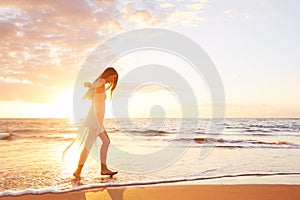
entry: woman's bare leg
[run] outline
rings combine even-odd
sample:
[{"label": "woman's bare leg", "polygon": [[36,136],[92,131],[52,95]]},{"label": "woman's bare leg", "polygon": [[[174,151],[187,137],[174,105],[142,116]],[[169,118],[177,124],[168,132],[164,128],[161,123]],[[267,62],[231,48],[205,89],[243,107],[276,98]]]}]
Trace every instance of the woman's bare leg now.
[{"label": "woman's bare leg", "polygon": [[104,130],[104,132],[100,134],[99,135],[99,136],[102,141],[102,145],[100,149],[100,158],[101,164],[105,164],[106,166],[107,154],[108,149],[110,142],[110,140],[107,134],[106,130]]},{"label": "woman's bare leg", "polygon": [[84,147],[81,153],[77,168],[75,172],[74,171],[73,176],[77,177],[75,178],[80,178],[80,175],[85,162],[89,153],[87,149]]},{"label": "woman's bare leg", "polygon": [[99,135],[99,136],[102,141],[102,145],[100,149],[100,153],[101,169],[101,174],[104,175],[113,175],[117,173],[118,172],[114,172],[110,170],[109,170],[106,164],[107,157],[107,153],[110,142],[110,140],[106,131],[105,129],[104,132],[100,134]]},{"label": "woman's bare leg", "polygon": [[80,175],[83,167],[88,156],[89,152],[90,149],[92,145],[96,138],[91,136],[94,134],[88,133],[89,135],[85,143],[85,145],[82,150],[79,161],[78,160],[78,164],[77,168],[73,174],[76,178],[80,178]]}]

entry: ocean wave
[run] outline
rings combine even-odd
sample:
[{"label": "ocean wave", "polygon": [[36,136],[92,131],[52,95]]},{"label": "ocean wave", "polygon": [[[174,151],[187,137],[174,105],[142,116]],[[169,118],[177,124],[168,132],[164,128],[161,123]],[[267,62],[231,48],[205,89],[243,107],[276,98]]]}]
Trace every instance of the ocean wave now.
[{"label": "ocean wave", "polygon": [[267,128],[271,129],[274,128],[287,129],[292,127],[288,125],[280,125],[276,124],[272,125],[263,125],[251,124],[247,127],[256,128]]},{"label": "ocean wave", "polygon": [[9,133],[0,133],[0,140],[7,140],[12,138],[13,134]]},{"label": "ocean wave", "polygon": [[69,141],[70,139],[70,141],[74,139],[77,136],[73,137],[71,134],[67,134],[71,136],[70,137],[66,137],[66,135],[54,135],[36,136],[32,135],[34,136],[25,137],[23,138],[38,139],[44,140],[42,139],[51,140],[64,140]]},{"label": "ocean wave", "polygon": [[62,141],[62,140],[66,141],[70,141],[74,139],[77,136],[72,134],[64,134],[60,135],[56,134],[50,134],[40,135],[26,134],[22,135],[18,134],[10,134],[10,136],[6,136],[4,133],[3,136],[0,132],[0,140],[6,140],[10,139],[19,140],[25,139],[26,140],[30,139],[31,140],[48,140],[46,141],[53,140],[57,140]]},{"label": "ocean wave", "polygon": [[300,149],[300,146],[286,146],[282,147],[281,145],[281,147],[275,146],[254,146],[248,145],[250,146],[242,145],[217,145],[214,147],[218,148],[233,149],[237,149],[241,148],[246,149]]},{"label": "ocean wave", "polygon": [[250,177],[256,177],[279,176],[300,175],[300,172],[277,172],[273,173],[253,173],[231,174],[224,174],[212,176],[200,176],[176,179],[161,180],[157,180],[144,182],[139,182],[117,183],[107,183],[83,185],[76,187],[64,189],[31,189],[20,191],[8,191],[0,192],[0,197],[10,196],[14,196],[14,197],[23,195],[34,194],[41,194],[50,193],[57,194],[71,192],[76,191],[80,191],[84,190],[101,188],[106,187],[126,187],[135,186],[160,185],[168,185],[174,183],[180,183],[197,181],[214,180],[222,179],[227,178]]},{"label": "ocean wave", "polygon": [[254,140],[228,140],[221,138],[218,139],[214,138],[194,138],[194,141],[198,143],[232,143],[239,143],[256,144],[274,145],[296,145],[296,144],[288,142],[289,141],[280,141],[270,142]]},{"label": "ocean wave", "polygon": [[252,140],[246,139],[248,140],[234,140],[219,138],[218,138],[196,137],[198,138],[180,138],[172,139],[172,141],[183,142],[193,142],[197,144],[202,144],[208,146],[213,146],[223,148],[287,148],[300,149],[300,145],[291,142],[285,141],[276,141],[272,142],[266,141]]},{"label": "ocean wave", "polygon": [[299,125],[295,124],[289,124],[286,122],[285,122],[286,124],[276,124],[276,123],[272,125],[268,124],[248,124],[251,122],[249,121],[248,123],[238,124],[231,124],[225,123],[224,128],[228,130],[230,130],[242,132],[284,132],[295,132],[299,131],[300,127]]},{"label": "ocean wave", "polygon": [[159,130],[152,129],[148,129],[146,130],[125,130],[121,132],[125,132],[131,134],[139,134],[143,136],[161,136],[172,133],[174,132],[170,132]]}]

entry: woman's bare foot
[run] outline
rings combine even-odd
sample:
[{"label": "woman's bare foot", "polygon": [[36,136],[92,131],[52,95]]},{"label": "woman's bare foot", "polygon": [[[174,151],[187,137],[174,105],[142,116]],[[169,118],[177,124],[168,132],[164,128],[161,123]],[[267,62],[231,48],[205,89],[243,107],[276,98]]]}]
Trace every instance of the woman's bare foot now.
[{"label": "woman's bare foot", "polygon": [[73,175],[76,179],[80,179],[81,178],[80,174],[81,176],[81,170],[82,172],[83,165],[78,165],[77,169],[76,170],[73,174]]},{"label": "woman's bare foot", "polygon": [[118,171],[114,172],[108,169],[107,165],[102,163],[101,164],[101,175],[108,175],[112,176],[118,173]]},{"label": "woman's bare foot", "polygon": [[81,173],[80,173],[76,171],[73,173],[73,175],[76,179],[80,179],[81,177]]},{"label": "woman's bare foot", "polygon": [[75,178],[76,179],[81,179],[81,178],[80,174],[73,173],[73,175]]},{"label": "woman's bare foot", "polygon": [[108,175],[112,176],[118,173],[118,171],[115,171],[115,172],[108,169],[104,169],[106,170],[101,170],[101,175]]}]

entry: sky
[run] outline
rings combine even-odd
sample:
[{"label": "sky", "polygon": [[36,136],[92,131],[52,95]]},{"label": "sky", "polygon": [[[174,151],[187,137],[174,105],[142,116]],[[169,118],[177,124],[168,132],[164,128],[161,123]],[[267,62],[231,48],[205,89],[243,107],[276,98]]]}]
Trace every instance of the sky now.
[{"label": "sky", "polygon": [[[296,0],[187,0],[159,1],[145,0],[136,1],[92,0],[0,0],[0,114],[1,118],[48,117],[72,117],[73,88],[79,71],[89,54],[99,45],[115,35],[140,28],[164,28],[172,30],[187,36],[202,47],[215,64],[223,83],[226,100],[226,117],[269,117],[273,118],[300,117],[300,56],[300,15],[299,11],[300,2]],[[180,104],[171,96],[155,86],[154,90],[145,89],[131,98],[130,113],[135,117],[149,117],[149,110],[154,105],[160,105],[167,110],[167,117],[180,117]],[[209,95],[204,85],[196,81],[191,73],[188,78],[198,99],[199,109],[204,116],[209,116],[210,102]],[[116,64],[129,63],[134,60],[136,64],[140,62],[148,63],[147,53],[139,56],[139,61],[135,60],[136,56],[132,55]],[[159,56],[154,53],[152,57],[159,61]],[[107,117],[111,116],[111,112],[108,108]],[[120,69],[121,76],[125,69]],[[165,63],[166,58],[160,62]]]}]

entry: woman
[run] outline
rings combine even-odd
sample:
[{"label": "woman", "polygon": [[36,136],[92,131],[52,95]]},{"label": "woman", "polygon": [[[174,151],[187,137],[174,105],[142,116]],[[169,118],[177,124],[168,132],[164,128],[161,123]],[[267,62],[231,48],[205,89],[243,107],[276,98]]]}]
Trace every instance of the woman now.
[{"label": "woman", "polygon": [[[118,74],[115,69],[110,67],[105,70],[93,83],[85,83],[84,86],[89,88],[89,89],[83,98],[87,98],[92,100],[92,105],[84,124],[80,129],[78,134],[79,138],[83,145],[83,147],[78,164],[77,168],[73,174],[74,178],[80,178],[81,172],[90,150],[92,146],[95,142],[98,136],[102,141],[102,145],[100,149],[101,175],[109,175],[111,176],[119,173],[109,170],[106,164],[106,160],[108,148],[110,140],[106,131],[103,125],[104,116],[105,112],[105,108],[106,90],[111,89],[111,96],[112,98],[112,93],[116,87],[118,79]],[[109,83],[108,87],[104,86]],[[71,146],[70,145],[65,151]]]}]

